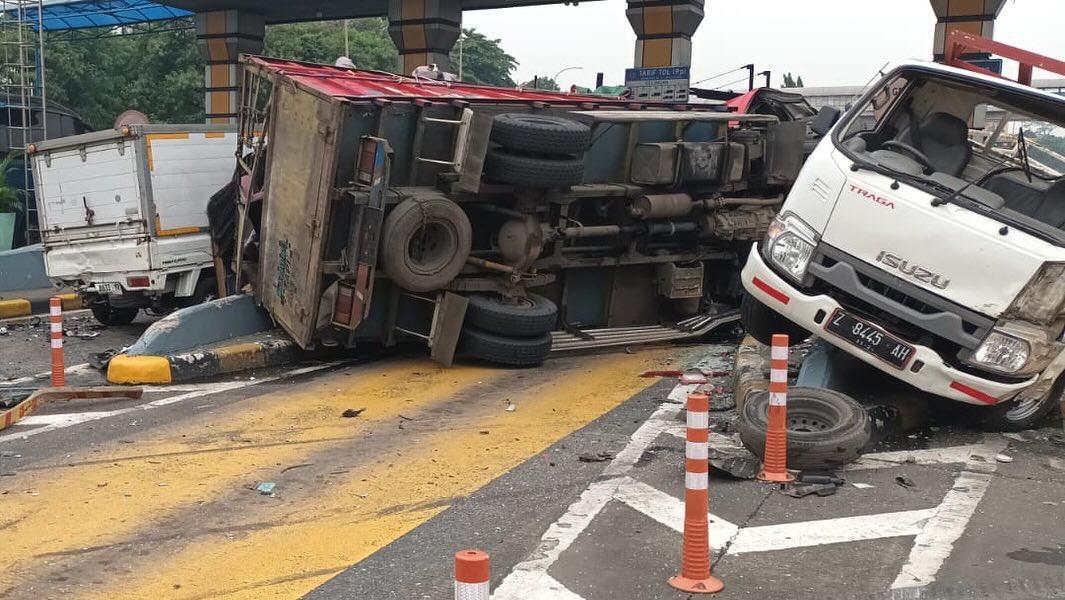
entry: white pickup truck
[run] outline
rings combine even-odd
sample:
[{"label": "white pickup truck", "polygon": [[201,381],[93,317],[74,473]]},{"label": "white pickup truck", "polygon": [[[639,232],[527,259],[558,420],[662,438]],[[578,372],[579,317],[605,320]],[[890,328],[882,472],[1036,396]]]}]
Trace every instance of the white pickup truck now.
[{"label": "white pickup truck", "polygon": [[[765,343],[772,333],[789,333],[795,343],[813,332],[843,351],[928,393],[982,407],[980,421],[993,429],[1017,430],[1031,427],[1057,407],[1065,387],[1065,175],[1029,154],[1027,140],[1065,132],[1065,97],[997,77],[934,63],[913,63],[893,69],[838,120],[805,165],[764,241],[752,250],[741,276],[746,290],[742,317],[749,332]],[[1065,63],[1046,58],[1039,66],[1055,64],[1065,71]]]},{"label": "white pickup truck", "polygon": [[235,170],[236,127],[223,125],[152,125],[142,124],[51,140],[30,146],[47,275],[56,286],[75,288],[100,322],[110,325],[129,324],[142,308],[161,313],[202,301],[215,294],[216,285],[206,209],[210,196],[231,181]]}]

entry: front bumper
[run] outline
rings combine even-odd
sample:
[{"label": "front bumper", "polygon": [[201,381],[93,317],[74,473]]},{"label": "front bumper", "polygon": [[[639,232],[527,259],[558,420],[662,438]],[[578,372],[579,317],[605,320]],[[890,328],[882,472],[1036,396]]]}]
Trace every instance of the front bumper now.
[{"label": "front bumper", "polygon": [[[950,367],[933,348],[914,344],[915,354],[907,369],[901,371],[831,333],[822,333],[824,320],[842,305],[828,295],[809,296],[802,293],[768,267],[755,245],[742,272],[743,285],[748,293],[778,313],[856,358],[924,391],[954,400],[976,405],[992,405],[1009,399],[1035,382],[1036,377],[1024,382],[1012,384],[987,379]],[[917,373],[910,368],[917,360],[924,364]],[[818,323],[815,316],[822,312],[822,323]]]}]

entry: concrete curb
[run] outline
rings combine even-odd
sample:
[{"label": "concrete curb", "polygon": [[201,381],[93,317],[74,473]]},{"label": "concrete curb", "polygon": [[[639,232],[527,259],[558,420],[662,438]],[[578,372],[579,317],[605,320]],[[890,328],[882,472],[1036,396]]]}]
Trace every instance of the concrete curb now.
[{"label": "concrete curb", "polygon": [[748,334],[739,344],[735,357],[735,363],[733,375],[733,396],[738,408],[742,408],[743,404],[751,393],[768,390],[768,378],[767,373],[768,361],[766,356],[767,348],[758,342]]},{"label": "concrete curb", "polygon": [[245,370],[282,364],[291,360],[296,356],[298,348],[292,340],[268,340],[222,346],[201,351],[163,356],[119,354],[109,362],[107,376],[109,382],[115,384],[166,384],[203,378]]},{"label": "concrete curb", "polygon": [[[26,298],[0,299],[0,319],[4,319],[31,316],[35,311],[41,314],[46,314],[49,308],[48,299],[40,300],[32,300]],[[79,295],[74,293],[56,295],[61,299],[63,311],[73,311],[85,308]]]}]

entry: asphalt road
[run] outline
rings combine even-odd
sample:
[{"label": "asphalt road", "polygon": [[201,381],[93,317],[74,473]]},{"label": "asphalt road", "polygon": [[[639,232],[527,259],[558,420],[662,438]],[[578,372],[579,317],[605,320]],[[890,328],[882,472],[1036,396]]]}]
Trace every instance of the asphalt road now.
[{"label": "asphalt road", "polygon": [[[0,435],[0,598],[102,597],[111,598],[452,598],[451,557],[462,548],[489,551],[496,600],[550,598],[568,600],[685,598],[664,583],[680,566],[683,483],[683,415],[673,381],[639,378],[642,370],[702,366],[720,373],[708,388],[727,406],[733,343],[717,344],[655,347],[595,355],[553,358],[538,369],[505,370],[472,363],[445,370],[418,355],[301,363],[204,382],[148,388],[141,400],[77,402],[46,406]],[[791,499],[769,485],[714,475],[710,487],[715,574],[727,584],[721,598],[1065,598],[1065,449],[1060,426],[1011,436],[971,431],[941,410],[939,420],[883,442],[843,474],[848,481],[834,496]],[[17,380],[47,369],[35,362],[33,341],[0,341],[0,361]],[[84,353],[131,341],[139,325],[85,341]],[[714,411],[717,447],[737,444],[729,426],[735,411]],[[74,368],[70,377],[81,385],[102,381],[94,369]]]}]

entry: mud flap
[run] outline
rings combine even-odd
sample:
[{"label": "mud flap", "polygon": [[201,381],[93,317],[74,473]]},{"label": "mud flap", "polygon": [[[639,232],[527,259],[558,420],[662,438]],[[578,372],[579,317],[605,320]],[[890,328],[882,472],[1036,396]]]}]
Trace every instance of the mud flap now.
[{"label": "mud flap", "polygon": [[446,367],[450,367],[453,361],[469,301],[467,297],[446,291],[436,303],[433,320],[428,342],[431,352],[430,357],[435,361]]}]

